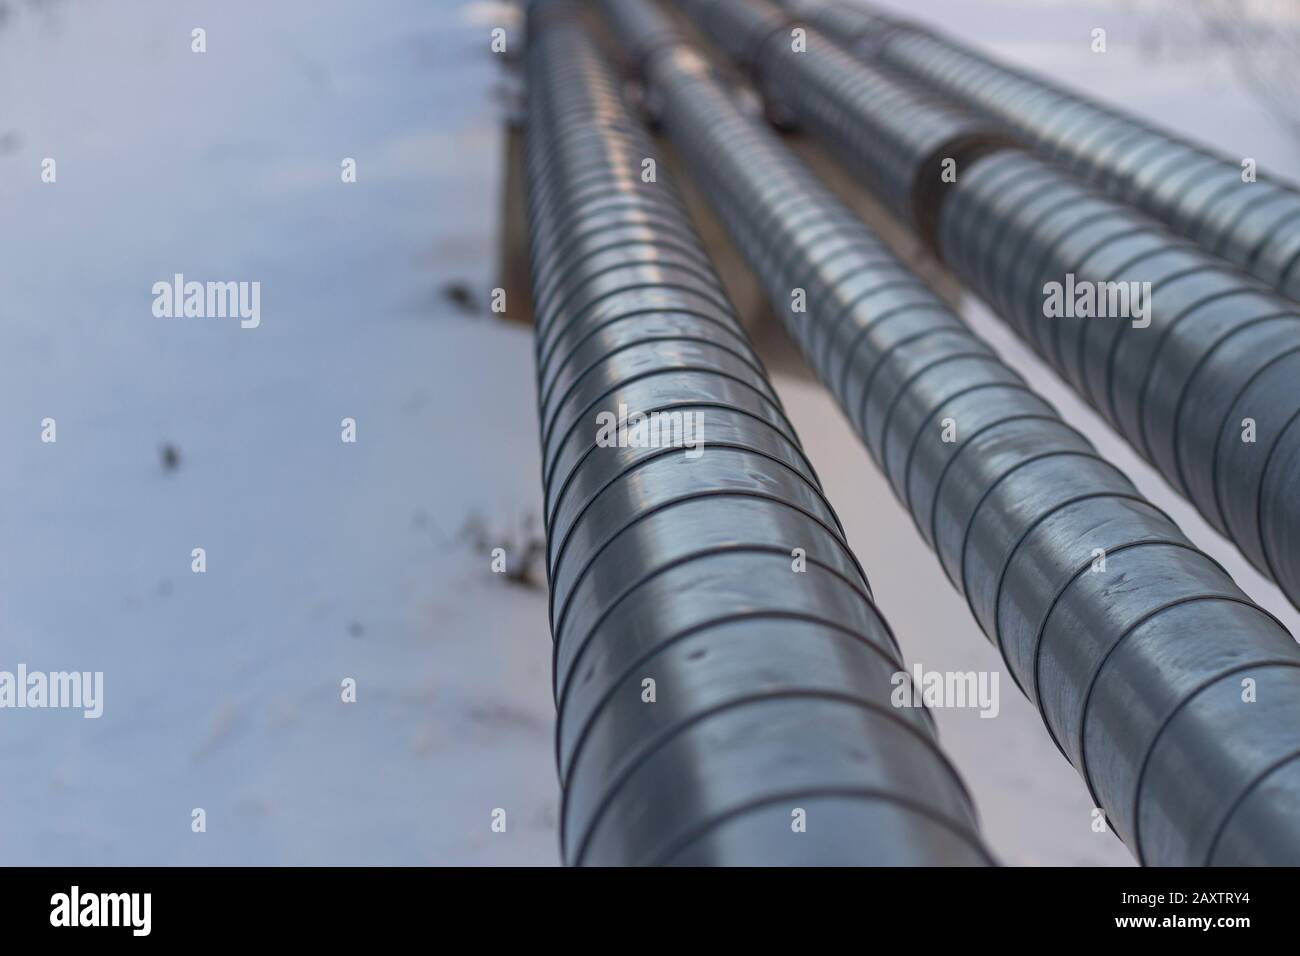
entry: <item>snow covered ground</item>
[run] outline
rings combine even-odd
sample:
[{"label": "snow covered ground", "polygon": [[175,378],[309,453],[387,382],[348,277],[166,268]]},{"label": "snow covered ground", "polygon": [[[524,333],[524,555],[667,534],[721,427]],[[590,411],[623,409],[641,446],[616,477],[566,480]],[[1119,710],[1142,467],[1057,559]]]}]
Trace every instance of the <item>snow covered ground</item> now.
[{"label": "snow covered ground", "polygon": [[[500,188],[500,66],[488,52],[488,29],[512,23],[504,7],[482,2],[267,0],[9,0],[0,18],[0,500],[0,669],[103,671],[104,717],[89,721],[73,710],[0,710],[0,864],[558,863],[545,591],[490,572],[488,549],[524,550],[540,499],[530,331],[489,318]],[[1157,118],[1300,178],[1294,143],[1223,68],[1143,57],[1151,15],[1113,4],[921,1],[895,5]],[[777,383],[909,659],[937,669],[995,669],[1000,664],[825,393],[784,377]],[[1118,841],[1091,833],[1087,792],[1047,739],[1038,716],[1005,680],[1000,718],[981,721],[973,710],[940,712],[942,739],[972,786],[993,848],[1009,863],[1127,864]],[[1260,600],[1294,627],[1297,615],[988,316],[972,306],[971,317]],[[190,279],[261,282],[261,325],[244,330],[235,319],[154,317],[152,284],[180,272]],[[1107,26],[1112,50],[1102,62],[1087,51],[1090,28]],[[357,183],[341,182],[343,159],[356,159]],[[205,29],[207,53],[192,53],[192,29]],[[448,283],[464,284],[469,304],[448,300]],[[357,442],[341,441],[342,419],[355,419]],[[507,811],[506,833],[490,830],[494,809]],[[57,181],[42,182],[43,159],[56,160]],[[356,703],[341,700],[344,679],[356,680]],[[193,549],[205,549],[206,572],[192,572]],[[205,811],[206,832],[193,833],[194,810]],[[58,441],[40,440],[50,418]]]},{"label": "snow covered ground", "polygon": [[[73,711],[0,710],[0,861],[8,863],[556,863],[556,802],[545,593],[491,574],[487,549],[460,532],[472,514],[503,544],[540,504],[530,336],[444,301],[445,282],[491,287],[499,182],[497,77],[482,23],[452,6],[409,0],[374,6],[340,2],[71,2],[12,6],[0,29],[3,235],[0,251],[0,431],[0,669],[104,671],[104,717],[88,721]],[[245,329],[229,318],[154,318],[151,285],[180,271],[190,279],[261,281],[261,326]],[[192,28],[206,29],[207,53],[191,53]],[[41,183],[42,158],[56,159],[57,182]],[[357,160],[357,183],[342,183],[343,158]],[[507,810],[506,833],[490,832],[493,809]],[[356,419],[356,444],[341,441],[343,418]],[[205,548],[207,572],[192,573],[192,549]],[[56,420],[56,443],[41,442],[42,419]],[[192,833],[193,809],[206,810],[206,833]],[[346,677],[357,681],[356,703],[341,702]],[[160,447],[178,450],[178,466],[164,469]]]}]

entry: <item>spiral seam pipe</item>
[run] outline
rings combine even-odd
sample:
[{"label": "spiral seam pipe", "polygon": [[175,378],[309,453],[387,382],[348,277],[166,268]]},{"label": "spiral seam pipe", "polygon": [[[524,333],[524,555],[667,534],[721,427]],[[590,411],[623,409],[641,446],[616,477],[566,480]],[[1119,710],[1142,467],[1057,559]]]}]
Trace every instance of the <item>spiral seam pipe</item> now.
[{"label": "spiral seam pipe", "polygon": [[1111,197],[1138,207],[1213,254],[1226,258],[1293,300],[1300,300],[1300,192],[1294,184],[1262,175],[1252,182],[1243,181],[1242,159],[1214,152],[1128,113],[1062,87],[1033,72],[1012,68],[918,24],[882,16],[845,0],[786,0],[784,7],[853,49],[865,58],[893,69],[974,111]]},{"label": "spiral seam pipe", "polygon": [[[890,707],[894,675],[904,671],[897,645],[791,426],[661,165],[655,182],[642,182],[642,161],[656,154],[569,2],[541,0],[529,8],[526,162],[557,717],[557,764],[563,790],[560,844],[569,864],[989,864],[968,793],[937,741],[928,711]],[[698,456],[670,442],[601,441],[599,418],[689,412],[705,416]],[[806,814],[802,833],[791,822],[796,810]],[[796,572],[795,548],[803,549],[805,568]]]},{"label": "spiral seam pipe", "polygon": [[[1142,863],[1176,865],[1300,862],[1300,648],[1281,624],[1244,595],[1220,566],[1201,551],[913,275],[759,123],[739,111],[696,54],[684,45],[660,50],[644,64],[661,122],[768,293],[793,338],[836,398],[1023,691],[1040,711],[1051,737],[1079,772],[1115,830]],[[806,294],[806,311],[793,311],[792,292]],[[1242,695],[1247,685],[1260,691],[1253,703]]]},{"label": "spiral seam pipe", "polygon": [[[1274,580],[1292,603],[1300,608],[1300,368],[1300,312],[1294,303],[1167,230],[1137,210],[1097,195],[1067,174],[1018,149],[988,145],[972,154],[982,121],[914,95],[910,84],[856,59],[815,29],[808,29],[809,53],[794,54],[786,42],[768,42],[751,65],[761,75],[763,88],[834,150],[934,246],[941,259],[1026,341],[1263,574]],[[1150,283],[1150,325],[1137,329],[1128,318],[1054,317],[1044,313],[1044,292],[1050,283],[1105,290],[1129,283]],[[957,181],[944,183],[937,155],[957,158]],[[716,0],[716,8],[774,8],[757,0]],[[925,209],[910,209],[899,197],[926,197]],[[919,148],[916,130],[933,130]],[[712,22],[725,22],[715,9]]]}]

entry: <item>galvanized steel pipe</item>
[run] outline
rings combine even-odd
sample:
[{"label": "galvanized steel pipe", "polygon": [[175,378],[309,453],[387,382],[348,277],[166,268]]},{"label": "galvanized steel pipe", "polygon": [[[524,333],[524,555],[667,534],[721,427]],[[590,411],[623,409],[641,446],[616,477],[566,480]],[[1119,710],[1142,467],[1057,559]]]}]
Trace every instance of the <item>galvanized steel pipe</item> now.
[{"label": "galvanized steel pipe", "polygon": [[961,162],[1008,144],[1009,140],[986,123],[959,109],[947,107],[932,96],[881,71],[872,71],[826,36],[809,35],[807,51],[796,51],[792,31],[794,21],[773,4],[723,0],[679,0],[679,5],[687,11],[706,34],[750,74],[762,93],[801,123],[831,138],[831,145],[864,176],[873,192],[900,218],[931,236],[943,161],[952,157]]},{"label": "galvanized steel pipe", "polygon": [[854,425],[989,638],[1118,833],[1141,862],[1152,864],[1300,864],[1300,648],[1281,624],[1242,593],[1227,575],[980,340],[766,129],[740,112],[692,49],[662,45],[643,64],[661,122],[760,278],[789,331]]},{"label": "galvanized steel pipe", "polygon": [[1300,300],[1300,192],[1294,184],[1259,173],[1253,182],[1243,178],[1243,157],[1226,156],[1029,72],[1012,68],[919,24],[881,15],[844,0],[786,0],[785,6],[805,22],[820,28],[871,62],[882,64],[973,110],[1116,199],[1136,206],[1211,252],[1232,261],[1293,300]]},{"label": "galvanized steel pipe", "polygon": [[[661,165],[648,175],[655,152],[568,1],[541,0],[529,10],[527,171],[548,562],[554,644],[558,768],[563,788],[561,851],[569,864],[987,864],[971,802],[956,772],[938,747],[928,711],[890,707],[895,675],[904,670],[896,645],[815,475]],[[634,431],[640,416],[681,415],[670,441]],[[692,447],[686,415],[703,418]],[[602,438],[602,418],[628,427]]]},{"label": "galvanized steel pipe", "polygon": [[[1026,340],[1264,574],[1300,608],[1300,369],[1300,308],[1124,204],[1098,197],[1067,174],[1017,149],[991,148],[979,133],[981,122],[913,94],[912,86],[850,56],[824,35],[809,29],[807,53],[794,53],[779,31],[750,62],[766,90],[835,150],[934,245],[941,258]],[[1048,285],[1109,291],[1135,282],[1149,289],[1149,325],[1135,328],[1133,317],[1049,316],[1044,307]],[[716,8],[773,7],[755,0],[715,0]],[[955,182],[943,182],[941,156],[955,159]],[[935,130],[918,150],[914,130]],[[899,199],[913,196],[911,209]]]}]

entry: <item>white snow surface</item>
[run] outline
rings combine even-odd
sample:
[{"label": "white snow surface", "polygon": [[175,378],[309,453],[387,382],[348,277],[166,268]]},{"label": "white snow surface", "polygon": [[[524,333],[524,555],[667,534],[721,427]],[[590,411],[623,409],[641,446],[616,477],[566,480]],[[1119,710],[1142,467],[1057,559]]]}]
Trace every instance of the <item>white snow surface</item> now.
[{"label": "white snow surface", "polygon": [[[491,574],[488,551],[459,534],[471,514],[505,545],[541,498],[529,332],[458,312],[438,292],[447,279],[465,280],[480,296],[493,280],[500,172],[499,109],[490,94],[500,75],[480,23],[455,6],[422,2],[72,2],[9,8],[0,37],[0,131],[11,131],[3,165],[0,427],[0,669],[104,671],[104,717],[54,710],[0,710],[0,862],[82,864],[557,863],[556,806],[546,595]],[[151,284],[180,272],[192,279],[261,281],[261,326],[242,330],[234,319],[155,319]],[[158,449],[169,442],[179,451],[179,467],[165,472]],[[57,183],[40,183],[40,160],[57,159]],[[358,182],[341,183],[342,158],[357,159]],[[207,30],[207,53],[191,53],[192,28]],[[57,443],[39,441],[43,418],[57,420]],[[357,420],[357,443],[341,442],[342,418]],[[206,548],[207,573],[191,573],[193,548]],[[192,809],[206,810],[207,833],[191,832]],[[505,834],[490,831],[493,809],[507,810]],[[345,677],[357,681],[357,703],[341,702]]]}]

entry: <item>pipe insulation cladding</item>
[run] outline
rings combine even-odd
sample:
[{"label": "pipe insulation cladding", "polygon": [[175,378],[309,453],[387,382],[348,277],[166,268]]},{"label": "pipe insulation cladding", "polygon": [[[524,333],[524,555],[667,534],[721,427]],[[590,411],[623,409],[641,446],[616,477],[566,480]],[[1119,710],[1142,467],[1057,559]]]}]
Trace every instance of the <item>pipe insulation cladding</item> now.
[{"label": "pipe insulation cladding", "polygon": [[564,0],[540,0],[528,8],[526,164],[554,662],[563,857],[571,865],[698,864],[988,865],[993,861],[979,838],[972,801],[937,741],[928,710],[890,706],[896,675],[905,672],[899,650],[814,473],[645,131],[622,101],[617,81],[586,33],[578,7]]},{"label": "pipe insulation cladding", "polygon": [[801,20],[825,32],[867,60],[897,71],[970,109],[1117,200],[1134,205],[1207,250],[1234,263],[1293,300],[1300,300],[1300,191],[1292,182],[1246,173],[1246,159],[1212,151],[1126,113],[1055,84],[1032,72],[1012,68],[918,24],[878,14],[845,0],[784,0],[783,5]]},{"label": "pipe insulation cladding", "polygon": [[[1142,864],[1300,864],[1300,648],[1281,624],[1254,603],[1115,467],[1107,462],[914,275],[759,122],[743,114],[692,48],[662,44],[641,62],[659,120],[766,288],[787,329],[853,424],[968,606],[1121,838]],[[741,32],[726,11],[746,4],[715,4],[708,22],[734,40]],[[635,0],[610,0],[606,11]]]},{"label": "pipe insulation cladding", "polygon": [[[918,91],[916,85],[858,60],[816,29],[807,29],[807,52],[792,51],[789,22],[768,31],[747,64],[767,96],[823,140],[935,248],[941,259],[1028,343],[1261,572],[1275,581],[1293,604],[1300,608],[1300,370],[1300,307],[1122,203],[1100,197],[1067,174],[1019,149],[995,145],[986,122]],[[684,1],[711,30],[734,30],[758,9],[777,9],[759,0]],[[1094,304],[1076,310],[1076,290]]]}]

